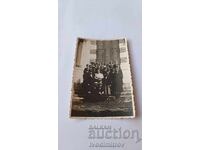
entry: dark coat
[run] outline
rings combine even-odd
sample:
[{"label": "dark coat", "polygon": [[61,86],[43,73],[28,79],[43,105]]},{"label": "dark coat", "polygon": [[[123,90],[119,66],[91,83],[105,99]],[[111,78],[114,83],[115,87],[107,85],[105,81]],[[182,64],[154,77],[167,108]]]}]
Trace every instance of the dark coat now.
[{"label": "dark coat", "polygon": [[117,71],[119,72],[113,72],[115,73],[111,74],[111,80],[112,84],[111,82],[111,88],[112,94],[116,96],[117,94],[119,96],[123,90],[123,74],[121,70]]}]

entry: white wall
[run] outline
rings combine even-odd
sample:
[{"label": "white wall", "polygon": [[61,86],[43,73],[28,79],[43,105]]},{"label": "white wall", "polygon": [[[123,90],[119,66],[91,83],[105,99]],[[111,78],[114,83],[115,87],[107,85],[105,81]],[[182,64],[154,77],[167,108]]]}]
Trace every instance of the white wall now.
[{"label": "white wall", "polygon": [[96,59],[96,55],[94,54],[90,54],[90,50],[92,49],[96,49],[96,45],[91,44],[91,41],[85,40],[84,40],[82,48],[81,58],[79,59],[81,59],[81,63],[80,63],[81,65],[77,67],[76,66],[74,70],[73,81],[76,82],[83,82],[83,73],[84,69],[88,63],[89,65],[90,63],[90,59]]}]

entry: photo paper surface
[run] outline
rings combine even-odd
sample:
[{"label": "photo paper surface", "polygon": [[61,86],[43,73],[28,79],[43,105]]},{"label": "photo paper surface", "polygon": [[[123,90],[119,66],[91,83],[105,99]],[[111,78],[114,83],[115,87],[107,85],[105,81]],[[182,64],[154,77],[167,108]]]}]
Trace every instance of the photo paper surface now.
[{"label": "photo paper surface", "polygon": [[134,118],[136,114],[135,111],[134,95],[131,71],[131,67],[129,59],[129,52],[127,44],[127,40],[124,38],[121,39],[105,40],[87,39],[81,38],[77,38],[76,52],[74,62],[73,74],[71,94],[71,102],[70,117],[73,118]]}]

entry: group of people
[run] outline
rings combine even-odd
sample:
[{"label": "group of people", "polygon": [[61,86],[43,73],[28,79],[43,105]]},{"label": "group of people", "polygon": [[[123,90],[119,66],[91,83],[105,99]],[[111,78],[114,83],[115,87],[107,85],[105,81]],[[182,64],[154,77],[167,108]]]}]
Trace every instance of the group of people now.
[{"label": "group of people", "polygon": [[83,85],[84,93],[87,95],[93,94],[98,96],[102,95],[109,96],[114,96],[117,98],[119,98],[123,89],[123,74],[121,69],[119,65],[111,63],[107,64],[95,63],[90,63],[92,64],[87,64],[85,68],[84,67],[83,78]]}]

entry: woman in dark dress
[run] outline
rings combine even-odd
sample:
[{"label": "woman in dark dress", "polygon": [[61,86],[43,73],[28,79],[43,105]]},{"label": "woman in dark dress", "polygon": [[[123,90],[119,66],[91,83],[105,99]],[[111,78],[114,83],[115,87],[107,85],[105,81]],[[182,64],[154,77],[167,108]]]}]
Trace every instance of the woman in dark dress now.
[{"label": "woman in dark dress", "polygon": [[123,90],[123,75],[122,71],[119,66],[115,66],[114,69],[113,73],[111,75],[112,81],[111,85],[111,89],[112,95],[116,97],[117,98],[119,98],[121,94],[121,93]]}]

